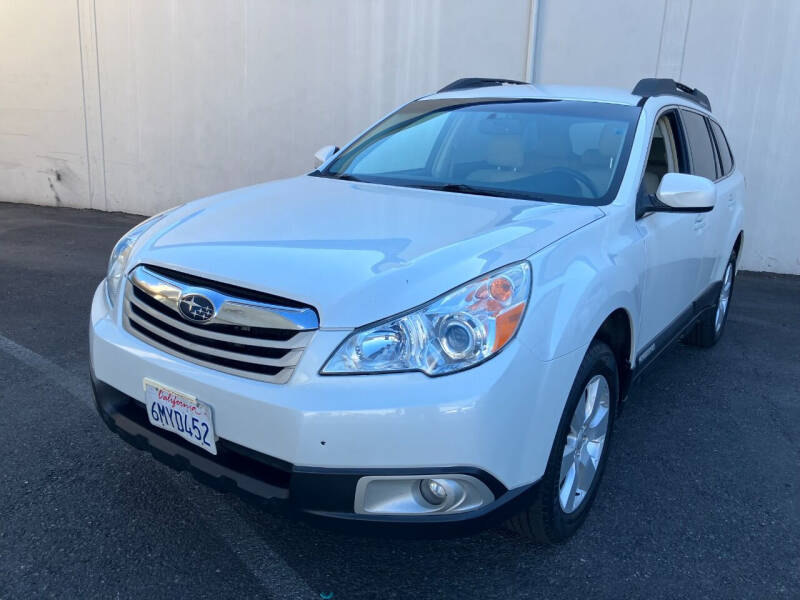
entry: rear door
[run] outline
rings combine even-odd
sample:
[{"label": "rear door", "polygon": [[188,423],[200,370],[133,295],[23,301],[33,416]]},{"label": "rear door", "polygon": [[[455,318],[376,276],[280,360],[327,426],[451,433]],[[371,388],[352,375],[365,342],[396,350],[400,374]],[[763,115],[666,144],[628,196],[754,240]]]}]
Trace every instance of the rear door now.
[{"label": "rear door", "polygon": [[743,203],[744,187],[743,176],[734,169],[734,158],[726,137],[721,127],[716,121],[709,119],[709,124],[716,146],[720,169],[720,178],[716,181],[717,189],[717,204],[713,212],[715,219],[712,235],[709,236],[709,251],[713,256],[713,265],[711,269],[711,282],[720,281],[732,248],[732,244],[738,234],[736,219],[737,208]]},{"label": "rear door", "polygon": [[[680,109],[681,117],[687,141],[690,159],[690,173],[704,177],[713,182],[720,180],[722,176],[715,143],[712,138],[707,118],[698,112],[687,109]],[[721,224],[725,217],[726,208],[720,203],[719,183],[714,183],[717,190],[717,199],[712,211],[693,215],[695,229],[702,239],[695,291],[695,297],[700,296],[712,283],[714,269],[718,260],[720,242]]]}]

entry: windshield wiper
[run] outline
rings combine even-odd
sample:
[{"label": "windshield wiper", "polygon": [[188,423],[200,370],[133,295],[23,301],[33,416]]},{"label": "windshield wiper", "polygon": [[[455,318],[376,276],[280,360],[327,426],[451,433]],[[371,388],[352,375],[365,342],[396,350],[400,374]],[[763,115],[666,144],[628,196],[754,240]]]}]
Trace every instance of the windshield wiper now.
[{"label": "windshield wiper", "polygon": [[369,182],[353,175],[345,174],[335,175],[329,176],[335,179],[337,179],[358,182]]},{"label": "windshield wiper", "polygon": [[411,186],[432,190],[459,193],[488,196],[524,199],[528,200],[541,201],[541,197],[532,196],[519,191],[511,190],[506,191],[502,190],[495,190],[475,187],[465,184],[460,184],[448,183],[450,184],[431,185],[423,184]]},{"label": "windshield wiper", "polygon": [[430,184],[403,182],[393,182],[372,181],[349,174],[342,174],[334,175],[326,173],[320,173],[320,176],[349,181],[406,187],[410,187],[438,191],[486,196],[531,200],[532,201],[543,201],[542,197],[526,194],[525,192],[513,190],[507,190],[488,189],[462,184],[451,183],[445,184]]}]

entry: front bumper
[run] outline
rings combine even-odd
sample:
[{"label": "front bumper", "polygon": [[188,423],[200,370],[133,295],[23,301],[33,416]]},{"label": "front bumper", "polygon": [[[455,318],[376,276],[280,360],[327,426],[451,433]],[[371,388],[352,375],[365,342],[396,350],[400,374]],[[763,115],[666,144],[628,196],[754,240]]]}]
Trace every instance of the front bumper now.
[{"label": "front bumper", "polygon": [[[153,348],[126,332],[108,306],[102,284],[93,299],[90,332],[91,365],[98,410],[109,427],[135,446],[149,451],[157,458],[177,468],[190,470],[200,479],[216,487],[234,490],[252,497],[282,499],[307,516],[354,525],[370,523],[374,530],[404,522],[403,531],[457,529],[464,532],[496,523],[524,505],[544,471],[567,394],[583,354],[582,349],[552,361],[539,361],[518,338],[496,357],[474,369],[435,379],[419,373],[328,377],[317,374],[320,367],[349,331],[317,330],[289,382],[279,385],[244,379],[195,365]],[[364,475],[459,473],[478,477],[494,493],[495,501],[481,508],[463,513],[402,517],[354,514],[355,483]],[[151,427],[146,417],[142,381],[146,377],[191,394],[211,407],[221,452],[215,457],[195,448],[177,436]]]},{"label": "front bumper", "polygon": [[[301,516],[325,526],[368,533],[401,535],[409,537],[469,534],[502,522],[526,506],[538,489],[537,484],[529,484],[510,491],[489,474],[475,468],[457,467],[430,469],[370,469],[366,470],[300,467],[253,451],[223,439],[218,440],[218,454],[214,456],[196,448],[178,436],[153,427],[148,421],[144,405],[91,376],[97,410],[109,429],[138,449],[147,451],[160,461],[180,471],[187,470],[201,482],[221,491],[232,492],[250,501],[278,500],[287,502],[290,509]],[[353,500],[357,482],[362,476],[377,475],[425,474],[434,472],[468,474],[483,481],[495,495],[496,500],[485,507],[469,512],[446,515],[412,516],[363,515],[353,513]]]}]

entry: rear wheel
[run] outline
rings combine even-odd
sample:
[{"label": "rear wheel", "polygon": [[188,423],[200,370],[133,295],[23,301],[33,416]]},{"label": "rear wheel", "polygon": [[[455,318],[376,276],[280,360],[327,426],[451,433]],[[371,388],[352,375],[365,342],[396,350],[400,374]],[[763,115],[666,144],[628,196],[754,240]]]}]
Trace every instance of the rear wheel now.
[{"label": "rear wheel", "polygon": [[702,347],[710,347],[716,344],[722,336],[727,319],[735,278],[736,261],[737,257],[735,250],[731,255],[725,269],[719,294],[714,309],[706,312],[686,339],[688,343]]},{"label": "rear wheel", "polygon": [[618,376],[615,356],[606,344],[595,340],[590,346],[579,369],[563,413],[543,478],[539,483],[537,494],[531,506],[510,520],[508,525],[513,530],[544,543],[558,543],[570,537],[585,519],[594,500],[607,458],[618,394]]}]

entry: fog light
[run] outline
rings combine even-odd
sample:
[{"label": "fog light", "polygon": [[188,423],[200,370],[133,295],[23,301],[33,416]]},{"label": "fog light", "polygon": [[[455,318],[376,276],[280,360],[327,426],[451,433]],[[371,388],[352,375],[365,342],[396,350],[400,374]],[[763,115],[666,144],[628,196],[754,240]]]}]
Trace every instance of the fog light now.
[{"label": "fog light", "polygon": [[380,475],[359,477],[354,496],[354,513],[359,514],[382,515],[429,515],[459,513],[475,510],[492,502],[495,498],[493,494],[483,482],[473,476],[462,474],[429,473],[417,475],[412,473],[404,475]]},{"label": "fog light", "polygon": [[423,498],[432,505],[437,506],[443,503],[447,497],[447,490],[439,481],[432,479],[425,479],[420,482],[420,492]]}]

